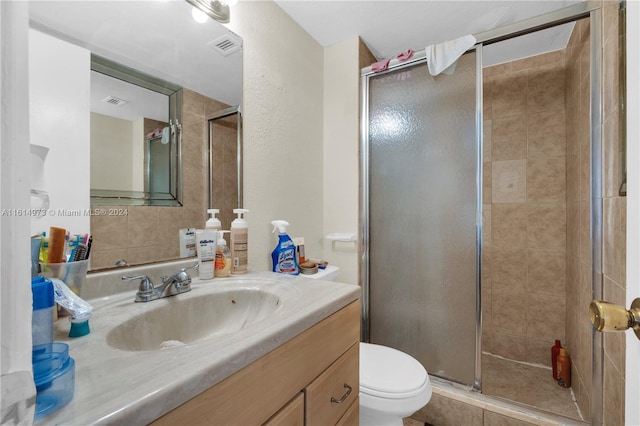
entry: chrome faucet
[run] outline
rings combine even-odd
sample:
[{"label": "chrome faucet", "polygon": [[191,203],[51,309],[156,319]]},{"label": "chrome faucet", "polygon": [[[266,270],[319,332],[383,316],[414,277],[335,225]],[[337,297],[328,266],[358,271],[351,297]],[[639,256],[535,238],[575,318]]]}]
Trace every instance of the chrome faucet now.
[{"label": "chrome faucet", "polygon": [[198,268],[198,263],[193,266],[181,269],[169,277],[162,277],[162,285],[156,288],[151,280],[147,275],[128,276],[122,276],[122,280],[133,280],[140,279],[139,287],[135,298],[135,302],[146,302],[187,292],[191,290],[191,278],[186,270]]}]

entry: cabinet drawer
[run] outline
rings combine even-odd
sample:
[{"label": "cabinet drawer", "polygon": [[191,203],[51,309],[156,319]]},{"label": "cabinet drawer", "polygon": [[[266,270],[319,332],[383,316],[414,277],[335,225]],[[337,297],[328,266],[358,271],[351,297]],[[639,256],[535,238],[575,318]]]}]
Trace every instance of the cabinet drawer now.
[{"label": "cabinet drawer", "polygon": [[304,394],[301,392],[288,403],[277,413],[266,422],[263,426],[304,426]]},{"label": "cabinet drawer", "polygon": [[359,426],[359,398],[356,398],[343,416],[338,422],[335,426]]},{"label": "cabinet drawer", "polygon": [[354,400],[358,399],[359,389],[359,343],[356,343],[344,354],[310,384],[305,388],[306,400],[306,421],[308,426],[321,426],[334,425],[341,419]]}]

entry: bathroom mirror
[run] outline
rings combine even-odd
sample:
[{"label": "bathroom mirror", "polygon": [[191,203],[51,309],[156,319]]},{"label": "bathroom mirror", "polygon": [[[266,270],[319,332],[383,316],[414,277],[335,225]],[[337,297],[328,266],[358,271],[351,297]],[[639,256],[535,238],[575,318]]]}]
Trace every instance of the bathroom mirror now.
[{"label": "bathroom mirror", "polygon": [[[173,176],[172,167],[182,178],[182,189],[178,180],[167,178],[169,183],[155,191],[151,178],[140,188],[142,178],[138,177],[138,186],[130,188],[94,188],[86,198],[84,211],[91,211],[90,232],[95,235],[92,251],[92,270],[112,267],[117,259],[124,259],[131,265],[136,265],[179,258],[178,229],[204,226],[209,189],[207,159],[207,120],[213,113],[242,104],[242,39],[212,18],[198,24],[192,16],[192,6],[185,1],[29,1],[30,27],[38,32],[86,50],[94,59],[99,57],[135,74],[150,76],[162,82],[161,86],[172,88],[158,103],[170,108],[175,102],[178,122],[168,115],[170,122],[161,118],[144,134],[162,140],[164,129],[169,127],[169,138],[182,136],[182,147],[177,144],[168,161],[150,175],[165,172]],[[120,164],[108,167],[114,174],[107,181],[123,175],[124,165]],[[79,167],[89,165],[91,155],[87,152],[86,157],[74,162]],[[138,155],[150,162],[153,154],[138,147]],[[173,124],[182,125],[183,132],[170,132]],[[68,167],[68,158],[65,164],[46,164],[47,167]],[[123,213],[125,217],[108,215],[111,210]],[[51,52],[51,56],[66,58],[65,53]],[[211,152],[219,164],[223,155]],[[58,131],[54,121],[48,134]],[[146,138],[142,144],[155,144]],[[89,143],[89,136],[78,138]],[[101,208],[105,205],[126,208]],[[234,168],[240,164],[234,157]],[[136,86],[145,86],[138,80]],[[236,199],[236,188],[232,187]]]},{"label": "bathroom mirror", "polygon": [[182,102],[181,87],[127,67],[96,55],[91,55],[91,88],[90,189],[92,205],[156,205],[181,206],[181,153],[182,130],[180,113]]}]

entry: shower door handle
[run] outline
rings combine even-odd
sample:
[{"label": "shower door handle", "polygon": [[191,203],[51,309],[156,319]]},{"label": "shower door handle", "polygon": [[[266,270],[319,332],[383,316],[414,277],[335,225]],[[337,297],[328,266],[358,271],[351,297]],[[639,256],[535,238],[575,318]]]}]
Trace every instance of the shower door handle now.
[{"label": "shower door handle", "polygon": [[622,306],[603,301],[593,300],[590,305],[590,320],[594,328],[598,331],[604,332],[619,331],[624,331],[632,327],[636,335],[640,340],[640,298],[636,298],[632,303],[629,311]]}]

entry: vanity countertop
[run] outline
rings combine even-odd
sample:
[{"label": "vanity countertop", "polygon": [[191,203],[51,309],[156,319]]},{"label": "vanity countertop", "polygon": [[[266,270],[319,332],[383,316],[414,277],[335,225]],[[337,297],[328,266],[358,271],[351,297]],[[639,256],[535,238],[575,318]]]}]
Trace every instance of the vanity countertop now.
[{"label": "vanity countertop", "polygon": [[[40,420],[36,424],[62,424],[69,425],[114,424],[140,425],[148,423],[177,407],[359,298],[360,288],[354,285],[309,279],[302,276],[293,276],[264,272],[255,272],[241,276],[203,281],[193,280],[191,292],[146,303],[134,303],[135,290],[89,301],[94,309],[90,322],[91,334],[78,338],[67,337],[70,324],[65,317],[55,323],[55,340],[69,344],[69,354],[76,362],[75,395],[71,402],[60,410]],[[257,288],[275,295],[280,299],[280,308],[267,318],[226,335],[216,335],[187,345],[147,351],[131,351],[116,349],[108,344],[106,337],[110,330],[130,318],[183,297],[191,297],[238,288]]]}]

